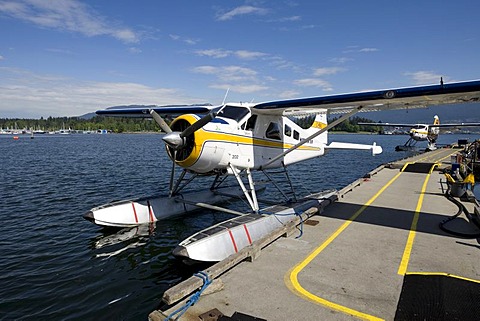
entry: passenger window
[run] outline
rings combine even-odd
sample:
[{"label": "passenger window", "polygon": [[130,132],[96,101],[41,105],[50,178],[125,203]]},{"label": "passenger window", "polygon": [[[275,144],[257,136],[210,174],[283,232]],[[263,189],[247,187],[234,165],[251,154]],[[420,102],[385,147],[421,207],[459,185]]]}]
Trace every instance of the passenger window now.
[{"label": "passenger window", "polygon": [[277,123],[271,122],[268,127],[266,131],[266,137],[269,138],[279,140],[281,140],[280,131],[280,127]]},{"label": "passenger window", "polygon": [[285,124],[284,133],[285,135],[289,137],[291,137],[292,131],[290,126],[286,125]]},{"label": "passenger window", "polygon": [[299,140],[299,133],[295,130],[294,129],[294,134],[293,135],[294,139]]}]

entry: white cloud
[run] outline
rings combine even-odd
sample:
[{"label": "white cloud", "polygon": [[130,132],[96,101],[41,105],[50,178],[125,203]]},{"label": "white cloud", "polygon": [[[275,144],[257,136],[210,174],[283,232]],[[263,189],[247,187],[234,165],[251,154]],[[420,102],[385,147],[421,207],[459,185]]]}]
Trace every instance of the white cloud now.
[{"label": "white cloud", "polygon": [[159,105],[170,104],[186,104],[199,102],[185,96],[178,90],[173,88],[158,88],[136,83],[82,81],[54,75],[42,75],[19,69],[0,67],[0,114],[4,117],[14,117],[35,118],[53,116],[77,116],[110,106],[134,104],[155,104]]},{"label": "white cloud", "polygon": [[429,71],[416,71],[418,72],[404,73],[404,75],[412,78],[415,85],[420,85],[435,84],[439,84],[440,82],[441,77],[443,77],[443,81],[449,81],[449,78],[439,74]]},{"label": "white cloud", "polygon": [[303,78],[305,79],[300,79],[294,80],[294,84],[298,86],[305,87],[318,87],[325,91],[332,91],[333,89],[330,83],[324,80],[315,78]]},{"label": "white cloud", "polygon": [[200,56],[206,56],[214,58],[225,58],[230,56],[234,56],[240,59],[248,60],[268,56],[266,53],[244,50],[239,50],[235,51],[217,48],[217,49],[196,50],[195,53]]},{"label": "white cloud", "polygon": [[104,17],[100,15],[87,5],[75,0],[58,0],[54,1],[32,0],[23,0],[19,1],[5,1],[0,3],[0,12],[16,19],[31,23],[43,28],[48,28],[65,31],[77,32],[90,37],[95,36],[106,35],[111,36],[126,43],[134,43],[139,41],[139,35],[130,28],[124,27],[113,21],[109,21]]},{"label": "white cloud", "polygon": [[183,37],[179,35],[175,34],[170,34],[169,36],[172,40],[179,41],[183,42],[189,45],[196,45],[199,41],[200,43],[200,39],[195,39]]},{"label": "white cloud", "polygon": [[375,52],[379,50],[376,48],[362,48],[358,51],[361,52]]},{"label": "white cloud", "polygon": [[235,54],[238,58],[243,59],[254,59],[266,56],[267,54],[260,52],[251,51],[243,50],[237,50],[239,51],[235,51]]},{"label": "white cloud", "polygon": [[200,56],[206,56],[214,58],[224,58],[230,56],[232,53],[233,52],[229,50],[219,49],[207,49],[205,50],[199,50],[195,51],[196,54]]},{"label": "white cloud", "polygon": [[213,66],[200,66],[193,69],[192,72],[208,75],[213,75],[216,79],[216,83],[209,86],[211,88],[225,90],[229,89],[230,91],[245,94],[266,90],[268,87],[260,83],[257,78],[257,72],[252,69],[233,65],[228,66],[223,66],[219,67]]},{"label": "white cloud", "polygon": [[344,64],[350,61],[354,61],[353,60],[352,58],[342,57],[337,57],[339,58],[334,58],[330,59],[331,62],[339,64]]},{"label": "white cloud", "polygon": [[342,52],[345,53],[363,53],[376,52],[380,50],[378,48],[366,47],[361,48],[358,46],[351,46],[346,50]]},{"label": "white cloud", "polygon": [[216,66],[200,66],[193,69],[193,72],[198,73],[211,75],[215,75],[219,79],[227,81],[242,81],[253,80],[257,74],[257,72],[249,68],[242,67],[238,66],[231,65],[233,66],[214,67]]},{"label": "white cloud", "polygon": [[263,8],[251,6],[241,6],[236,8],[235,8],[225,13],[221,14],[217,16],[217,20],[222,21],[230,20],[237,16],[251,14],[262,15],[267,14],[268,10]]},{"label": "white cloud", "polygon": [[127,49],[129,50],[128,51],[133,54],[137,54],[142,53],[142,50],[140,48],[136,47],[131,47]]},{"label": "white cloud", "polygon": [[215,89],[228,90],[232,92],[237,92],[243,94],[248,94],[257,92],[262,91],[268,89],[268,87],[266,86],[261,85],[257,84],[239,84],[235,85],[229,84],[215,84],[208,87]]},{"label": "white cloud", "polygon": [[267,21],[270,22],[294,22],[299,21],[303,18],[301,16],[295,15],[297,16],[293,16],[283,17],[278,19],[274,19]]},{"label": "white cloud", "polygon": [[284,99],[289,99],[297,97],[300,95],[300,92],[293,90],[287,90],[283,92],[282,91],[279,95],[279,98]]},{"label": "white cloud", "polygon": [[4,58],[1,54],[0,56],[0,60],[3,60]]},{"label": "white cloud", "polygon": [[325,67],[323,68],[318,68],[314,70],[314,76],[318,76],[319,77],[327,75],[333,75],[346,70],[345,68],[337,67]]}]

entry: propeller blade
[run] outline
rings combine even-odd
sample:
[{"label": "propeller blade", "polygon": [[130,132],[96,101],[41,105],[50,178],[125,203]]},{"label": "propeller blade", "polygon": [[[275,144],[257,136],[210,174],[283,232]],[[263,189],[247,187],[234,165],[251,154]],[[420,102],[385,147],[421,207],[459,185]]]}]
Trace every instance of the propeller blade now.
[{"label": "propeller blade", "polygon": [[188,136],[192,134],[201,128],[216,117],[216,113],[214,112],[210,112],[210,113],[200,119],[199,120],[188,127],[181,133],[180,132],[180,137],[183,138]]},{"label": "propeller blade", "polygon": [[168,125],[164,120],[156,111],[152,109],[151,108],[150,113],[156,122],[165,133],[167,133],[167,134],[172,132],[171,128]]}]

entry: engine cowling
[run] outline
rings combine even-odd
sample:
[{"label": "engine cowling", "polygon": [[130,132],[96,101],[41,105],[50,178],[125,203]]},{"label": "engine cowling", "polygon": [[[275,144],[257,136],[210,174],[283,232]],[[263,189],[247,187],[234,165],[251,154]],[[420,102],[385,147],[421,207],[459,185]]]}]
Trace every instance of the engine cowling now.
[{"label": "engine cowling", "polygon": [[[188,164],[194,162],[194,159],[198,158],[195,152],[196,148],[195,141],[195,133],[183,138],[184,142],[180,148],[176,149],[170,146],[166,145],[167,152],[170,159],[179,165],[183,167],[188,167]],[[198,120],[198,116],[191,114],[186,114],[180,116],[173,120],[170,126],[173,132],[181,133],[182,132],[191,125]]]},{"label": "engine cowling", "polygon": [[[224,132],[216,130],[200,128],[193,133],[183,138],[180,145],[172,144],[170,147],[167,141],[167,152],[170,159],[174,160],[177,165],[202,174],[214,174],[224,170],[228,166],[229,158],[229,154],[225,152],[225,146],[228,145],[232,148],[237,148],[237,145],[232,145]],[[178,135],[201,118],[193,114],[186,114],[178,117],[169,125],[174,133],[176,133],[176,139],[182,139]],[[169,133],[163,137],[165,139]],[[235,154],[239,154],[237,150]],[[205,128],[210,125],[207,124]]]}]

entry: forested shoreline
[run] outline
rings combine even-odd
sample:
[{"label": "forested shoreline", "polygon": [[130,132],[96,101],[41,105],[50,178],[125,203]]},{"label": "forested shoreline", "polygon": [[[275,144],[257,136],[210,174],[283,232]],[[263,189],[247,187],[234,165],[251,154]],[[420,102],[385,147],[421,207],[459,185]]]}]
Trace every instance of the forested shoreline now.
[{"label": "forested shoreline", "polygon": [[[126,118],[120,117],[110,117],[96,116],[89,119],[77,117],[52,117],[36,119],[8,118],[0,118],[0,128],[3,129],[33,130],[54,131],[62,129],[69,129],[77,131],[87,131],[106,130],[113,133],[134,132],[159,132],[160,130],[157,124],[151,119]],[[351,118],[333,128],[331,131],[356,132],[378,132],[382,128],[377,126],[361,126],[357,124],[360,122],[372,122],[371,120],[359,117],[351,117]],[[171,120],[166,119],[168,124]],[[334,118],[328,121],[336,120]]]}]

